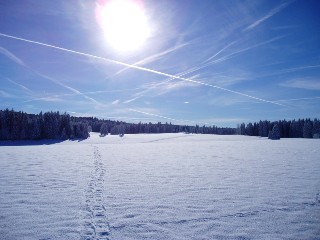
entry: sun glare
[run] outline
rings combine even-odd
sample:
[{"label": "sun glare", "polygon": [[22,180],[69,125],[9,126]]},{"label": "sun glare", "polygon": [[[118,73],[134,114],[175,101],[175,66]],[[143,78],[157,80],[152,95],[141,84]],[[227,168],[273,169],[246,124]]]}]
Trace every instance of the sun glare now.
[{"label": "sun glare", "polygon": [[119,51],[132,51],[137,49],[141,47],[149,35],[149,28],[147,18],[144,12],[143,6],[141,2],[132,0],[107,0],[103,1],[99,1],[97,4],[97,10],[96,12],[97,20],[102,29],[109,44],[114,48]]}]

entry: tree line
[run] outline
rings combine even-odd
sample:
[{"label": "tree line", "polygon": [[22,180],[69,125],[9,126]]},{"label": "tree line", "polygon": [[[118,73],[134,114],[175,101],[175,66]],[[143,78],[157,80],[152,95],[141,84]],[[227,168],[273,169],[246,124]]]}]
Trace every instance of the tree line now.
[{"label": "tree line", "polygon": [[159,133],[182,133],[180,132],[195,134],[212,134],[227,135],[231,135],[236,133],[236,128],[228,128],[213,126],[204,126],[197,125],[193,126],[185,125],[178,125],[166,122],[165,124],[160,122],[156,123],[141,123],[143,122],[135,123],[128,123],[120,121],[104,120],[99,119],[94,117],[79,117],[79,119],[88,123],[91,127],[93,132],[100,132],[101,135],[107,135],[108,133],[112,135],[124,134]]},{"label": "tree line", "polygon": [[241,135],[268,137],[274,126],[277,125],[278,130],[280,134],[280,138],[319,138],[320,132],[320,121],[317,119],[312,120],[309,118],[306,119],[290,120],[289,121],[285,120],[276,121],[272,122],[266,120],[252,123],[251,122],[247,124],[243,123],[238,126],[236,132]]},{"label": "tree line", "polygon": [[7,110],[0,110],[0,140],[28,140],[51,139],[58,139],[62,140],[78,138],[85,138],[89,137],[88,128],[87,123],[79,121],[76,119],[65,113],[61,114],[58,112],[48,112],[36,114],[28,114],[24,112],[19,111],[19,112],[11,110],[5,109]]},{"label": "tree line", "polygon": [[91,132],[100,132],[100,136],[105,136],[109,134],[116,135],[148,133],[177,133],[181,132],[197,134],[210,134],[229,135],[237,133],[235,128],[222,128],[214,126],[199,126],[177,125],[170,123],[150,123],[128,123],[121,121],[106,120],[93,117],[74,117],[66,113],[52,112],[48,112],[36,114],[30,114],[20,111],[6,109],[4,110],[0,110],[0,140],[28,140],[51,139],[58,139],[62,140],[79,138],[84,139],[89,137]]},{"label": "tree line", "polygon": [[170,123],[150,123],[128,123],[121,121],[99,119],[95,117],[74,117],[66,113],[52,112],[48,112],[36,114],[30,114],[20,111],[6,109],[0,111],[0,140],[28,140],[51,139],[57,139],[62,140],[79,138],[84,139],[89,137],[91,132],[99,132],[100,136],[113,135],[135,134],[162,133],[179,133],[181,132],[195,134],[207,134],[230,135],[238,134],[242,135],[268,137],[275,126],[276,134],[283,138],[319,138],[320,134],[320,121],[316,119],[283,120],[271,122],[266,120],[247,124],[243,123],[239,124],[237,128],[233,128],[199,125],[192,126],[186,125],[178,125]]}]

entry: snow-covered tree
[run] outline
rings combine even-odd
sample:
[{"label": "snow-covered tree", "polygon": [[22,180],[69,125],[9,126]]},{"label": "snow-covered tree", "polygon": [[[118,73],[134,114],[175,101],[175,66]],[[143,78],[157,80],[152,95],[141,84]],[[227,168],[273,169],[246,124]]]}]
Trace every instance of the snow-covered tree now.
[{"label": "snow-covered tree", "polygon": [[313,133],[312,131],[313,135],[313,138],[319,138],[320,136],[320,121],[318,119],[314,119],[313,124]]},{"label": "snow-covered tree", "polygon": [[124,136],[125,132],[125,128],[123,124],[122,124],[118,126],[119,136],[122,137]]},{"label": "snow-covered tree", "polygon": [[112,135],[118,135],[119,133],[119,126],[117,125],[115,125],[111,128],[110,133]]},{"label": "snow-covered tree", "polygon": [[106,137],[104,136],[108,135],[108,131],[107,124],[105,123],[103,123],[100,128],[100,136],[102,137]]},{"label": "snow-covered tree", "polygon": [[252,123],[249,123],[246,128],[245,130],[245,134],[249,136],[253,136],[253,129],[254,131]]},{"label": "snow-covered tree", "polygon": [[304,125],[303,126],[303,137],[306,138],[312,138],[313,136],[312,132],[313,128],[312,123],[311,121],[305,121]]},{"label": "snow-covered tree", "polygon": [[274,125],[272,129],[269,133],[269,134],[268,138],[272,140],[279,140],[280,138],[280,131],[277,123],[275,124]]}]

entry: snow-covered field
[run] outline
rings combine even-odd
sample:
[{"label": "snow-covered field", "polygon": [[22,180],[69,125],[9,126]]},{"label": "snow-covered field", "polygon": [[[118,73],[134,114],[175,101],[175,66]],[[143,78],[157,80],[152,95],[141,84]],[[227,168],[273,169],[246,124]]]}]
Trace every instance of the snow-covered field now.
[{"label": "snow-covered field", "polygon": [[95,133],[89,139],[82,141],[68,141],[56,143],[48,141],[36,142],[0,142],[0,239],[107,239],[114,240],[137,239],[320,239],[320,141],[312,139],[283,139],[275,141],[257,137],[174,134],[142,135],[108,136],[102,139]]}]

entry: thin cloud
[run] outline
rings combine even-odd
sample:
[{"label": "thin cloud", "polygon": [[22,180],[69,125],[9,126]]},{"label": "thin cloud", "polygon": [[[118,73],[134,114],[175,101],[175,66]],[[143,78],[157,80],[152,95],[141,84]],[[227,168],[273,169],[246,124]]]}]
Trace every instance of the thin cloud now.
[{"label": "thin cloud", "polygon": [[8,92],[1,90],[0,91],[0,97],[7,98],[12,98],[16,96],[13,95],[8,93]]},{"label": "thin cloud", "polygon": [[[197,84],[191,82],[179,81],[177,82],[168,82],[162,86],[157,89],[157,94],[158,96],[161,95],[168,93],[168,92],[180,90],[183,88],[189,87],[193,87]],[[187,79],[193,79],[196,77],[191,77]],[[196,76],[198,76],[197,74]]]},{"label": "thin cloud", "polygon": [[274,8],[266,15],[259,19],[258,19],[243,30],[244,32],[247,31],[251,30],[255,28],[273,16],[281,11],[289,5],[292,3],[290,2],[286,2]]},{"label": "thin cloud", "polygon": [[[175,78],[170,77],[158,83],[148,84],[145,85],[141,88],[137,88],[139,89],[143,89],[143,90],[139,92],[134,94],[132,98],[124,102],[125,103],[129,103],[134,101],[143,97],[148,93],[155,89],[161,89],[165,86],[171,83],[169,82],[175,79]],[[193,72],[194,70],[195,72],[195,68],[193,68],[175,75],[181,77]],[[158,96],[168,92],[169,87],[168,86],[166,91],[158,91],[157,94]]]},{"label": "thin cloud", "polygon": [[316,97],[307,97],[301,98],[289,99],[275,100],[275,102],[287,102],[294,101],[309,100],[315,100],[320,99],[320,96]]},{"label": "thin cloud", "polygon": [[113,104],[114,105],[119,103],[121,101],[119,99],[114,101],[110,104]]},{"label": "thin cloud", "polygon": [[203,119],[200,121],[205,122],[207,123],[205,124],[212,125],[216,125],[220,124],[218,125],[229,123],[235,123],[237,124],[241,122],[246,122],[247,120],[248,119],[238,118],[212,118],[208,119]]},{"label": "thin cloud", "polygon": [[296,88],[310,90],[320,90],[320,81],[317,79],[293,79],[295,80],[291,80],[278,84],[281,86],[285,87]]},{"label": "thin cloud", "polygon": [[28,100],[24,101],[25,103],[29,102],[38,101],[53,102],[60,102],[64,101],[63,99],[55,97],[49,96],[47,97],[43,97],[35,98]]},{"label": "thin cloud", "polygon": [[242,73],[240,72],[237,77],[237,72],[233,73],[229,76],[227,75],[219,75],[215,77],[210,77],[204,78],[211,81],[220,86],[230,86],[236,84],[240,82],[246,81],[250,79],[248,74]]},{"label": "thin cloud", "polygon": [[156,114],[151,113],[138,110],[134,109],[130,109],[132,108],[128,109],[130,111],[140,113],[145,115],[154,116],[156,117],[165,119],[173,121],[182,122],[192,122],[194,121],[186,120],[181,120],[177,119],[164,116]]},{"label": "thin cloud", "polygon": [[310,65],[308,66],[304,66],[292,68],[286,69],[280,71],[275,73],[276,75],[278,74],[282,74],[287,73],[294,72],[302,70],[316,68],[320,68],[320,65]]},{"label": "thin cloud", "polygon": [[2,47],[0,47],[0,53],[4,55],[16,63],[22,66],[25,66],[24,62],[19,58],[12,53],[6,49]]},{"label": "thin cloud", "polygon": [[122,92],[131,91],[144,89],[142,87],[138,87],[136,88],[123,89],[107,90],[102,90],[96,91],[84,92],[84,94],[93,94],[108,93]]},{"label": "thin cloud", "polygon": [[196,124],[205,125],[217,125],[217,123],[237,123],[243,121],[243,119],[235,118],[214,118],[210,119],[194,120],[187,120],[177,119],[161,115],[151,113],[135,109],[130,108],[129,111],[140,113],[145,115],[152,116],[159,118],[161,118],[172,121],[182,123]]},{"label": "thin cloud", "polygon": [[277,26],[270,28],[273,30],[291,30],[302,26],[298,25],[286,25],[284,26]]},{"label": "thin cloud", "polygon": [[307,65],[309,66],[304,66],[291,68],[285,69],[279,70],[281,71],[268,72],[264,74],[256,75],[254,77],[255,79],[260,78],[268,77],[273,76],[280,75],[288,73],[296,72],[305,70],[307,69],[320,68],[320,65]]},{"label": "thin cloud", "polygon": [[[120,108],[122,109],[117,108],[116,110],[113,109],[108,107],[107,114],[104,114],[104,110],[102,110],[100,109],[97,113],[96,111],[92,112],[91,111],[84,114],[82,113],[67,111],[70,113],[71,113],[76,116],[81,116],[96,117],[102,119],[114,119],[122,121],[131,120],[139,121],[144,120],[150,120],[157,121],[155,120],[159,118],[151,117],[153,115],[148,113],[149,117],[138,117],[134,116],[135,117],[128,116],[128,112],[130,112],[131,111],[127,109],[129,108]],[[155,112],[158,110],[154,109],[150,109],[150,108],[146,110],[143,111],[153,112]],[[122,115],[125,114],[125,116]]]},{"label": "thin cloud", "polygon": [[[140,87],[140,88],[123,89],[113,90],[104,90],[96,91],[82,92],[82,94],[89,95],[93,94],[94,95],[108,93],[122,92],[129,91],[140,90],[145,88]],[[59,98],[63,97],[76,96],[80,94],[76,92],[71,92],[73,93],[57,94],[51,96],[54,97]]]},{"label": "thin cloud", "polygon": [[[195,83],[199,85],[217,89],[227,92],[239,95],[267,103],[283,106],[282,104],[276,103],[275,102],[260,98],[243,93],[233,90],[206,83],[181,77],[176,76],[147,68],[141,67],[107,58],[97,56],[72,50],[56,46],[35,41],[17,37],[1,33],[0,32],[0,36],[18,40],[47,47],[79,55],[89,57],[106,61],[110,63],[127,67],[131,67],[131,68],[164,76],[181,80],[183,81]],[[89,97],[85,96],[87,98],[97,103],[97,101]],[[80,95],[84,95],[82,94],[78,91]],[[72,88],[69,89],[72,90]]]},{"label": "thin cloud", "polygon": [[122,103],[126,104],[130,103],[142,97],[143,96],[137,96],[139,97],[135,97],[125,101]]},{"label": "thin cloud", "polygon": [[[148,93],[155,89],[157,89],[157,91],[156,95],[158,96],[167,93],[172,90],[176,90],[183,87],[186,87],[191,84],[186,84],[186,82],[180,82],[172,83],[170,82],[176,78],[168,78],[163,81],[159,83],[152,84],[148,84],[143,87],[145,89],[135,94],[134,94],[132,98],[124,102],[125,103],[129,103],[134,101],[143,97]],[[193,71],[187,71],[183,72],[176,75],[177,76],[183,76],[188,74]],[[194,86],[194,84],[191,85]]]},{"label": "thin cloud", "polygon": [[262,103],[259,101],[250,101],[249,103],[248,99],[245,99],[234,96],[230,96],[220,95],[221,96],[216,96],[213,98],[205,102],[209,105],[222,107],[223,106],[228,106],[241,105],[251,103],[251,104]]}]

